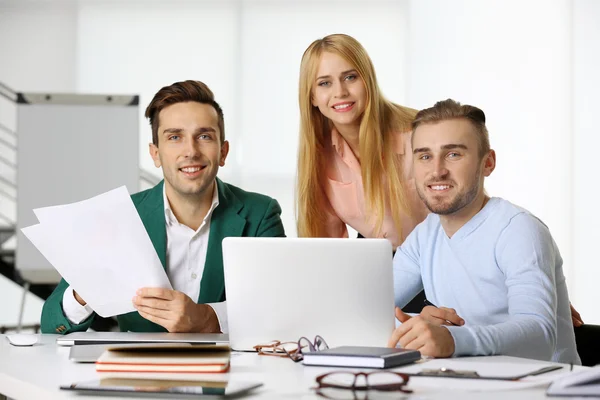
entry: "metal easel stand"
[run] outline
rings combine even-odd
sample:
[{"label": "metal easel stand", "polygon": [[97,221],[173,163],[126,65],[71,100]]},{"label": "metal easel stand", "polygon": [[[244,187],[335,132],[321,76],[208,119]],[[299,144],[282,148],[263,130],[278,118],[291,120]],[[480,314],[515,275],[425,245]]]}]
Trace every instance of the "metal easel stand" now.
[{"label": "metal easel stand", "polygon": [[26,281],[23,285],[23,290],[21,303],[20,308],[17,325],[16,330],[18,334],[21,331],[24,312],[27,293],[29,292],[30,287],[30,283]]}]

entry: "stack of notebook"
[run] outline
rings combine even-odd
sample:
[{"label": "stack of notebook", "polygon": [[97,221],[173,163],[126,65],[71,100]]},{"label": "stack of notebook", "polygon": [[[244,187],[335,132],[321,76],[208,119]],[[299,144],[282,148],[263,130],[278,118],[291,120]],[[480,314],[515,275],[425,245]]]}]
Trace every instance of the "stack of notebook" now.
[{"label": "stack of notebook", "polygon": [[110,347],[96,360],[96,371],[101,372],[147,373],[220,373],[228,371],[230,362],[230,347],[225,345],[200,345],[178,344],[156,344],[152,345],[138,345]]}]

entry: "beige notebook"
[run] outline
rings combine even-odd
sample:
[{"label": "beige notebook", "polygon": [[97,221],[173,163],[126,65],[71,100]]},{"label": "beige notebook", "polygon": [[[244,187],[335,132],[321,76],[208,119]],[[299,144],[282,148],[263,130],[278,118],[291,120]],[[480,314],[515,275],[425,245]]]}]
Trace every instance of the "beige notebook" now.
[{"label": "beige notebook", "polygon": [[107,349],[96,361],[96,371],[101,372],[157,372],[180,373],[216,373],[225,372],[229,369],[230,349],[228,345],[200,345],[178,344],[146,344],[139,345],[112,347]]}]

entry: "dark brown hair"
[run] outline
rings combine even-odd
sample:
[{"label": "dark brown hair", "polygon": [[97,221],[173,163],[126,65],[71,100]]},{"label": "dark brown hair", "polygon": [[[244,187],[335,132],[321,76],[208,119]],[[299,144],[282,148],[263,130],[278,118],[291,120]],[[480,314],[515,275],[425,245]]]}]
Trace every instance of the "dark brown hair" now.
[{"label": "dark brown hair", "polygon": [[477,131],[477,136],[479,144],[479,156],[484,157],[490,150],[489,136],[487,128],[485,124],[486,120],[484,112],[479,108],[469,105],[462,105],[458,102],[451,99],[447,99],[436,103],[433,107],[419,111],[412,123],[413,134],[417,127],[423,124],[435,123],[447,120],[464,118],[470,121]]},{"label": "dark brown hair", "polygon": [[154,145],[158,146],[158,137],[159,115],[160,111],[170,105],[183,102],[196,102],[211,105],[216,111],[218,115],[218,126],[220,133],[220,140],[222,145],[225,141],[224,120],[223,112],[220,106],[214,99],[213,93],[204,82],[188,80],[186,81],[173,83],[172,85],[163,87],[157,92],[145,111],[145,117],[149,119],[152,131],[152,141]]}]

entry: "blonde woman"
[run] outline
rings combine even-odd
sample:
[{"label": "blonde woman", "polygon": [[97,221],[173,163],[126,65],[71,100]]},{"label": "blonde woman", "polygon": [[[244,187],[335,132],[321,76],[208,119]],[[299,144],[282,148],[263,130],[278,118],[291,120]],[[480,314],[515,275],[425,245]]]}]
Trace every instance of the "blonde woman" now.
[{"label": "blonde woman", "polygon": [[[393,103],[384,98],[379,88],[372,62],[364,48],[356,39],[344,34],[334,34],[313,42],[303,54],[300,71],[299,100],[301,116],[300,140],[298,161],[297,214],[298,233],[300,237],[348,237],[347,224],[356,230],[362,238],[387,238],[395,249],[428,213],[416,192],[411,174],[412,154],[410,143],[411,123],[417,111]],[[423,307],[423,296],[419,297],[404,309],[416,313]]]},{"label": "blonde woman", "polygon": [[425,218],[427,211],[415,191],[411,175],[411,163],[410,133],[415,111],[388,101],[380,92],[372,63],[366,51],[358,41],[348,35],[334,34],[313,42],[304,53],[301,64],[299,91],[301,122],[298,167],[297,208],[298,235],[302,237],[348,237],[347,224],[362,236],[370,238],[387,238],[395,248],[400,245],[413,228]]}]

